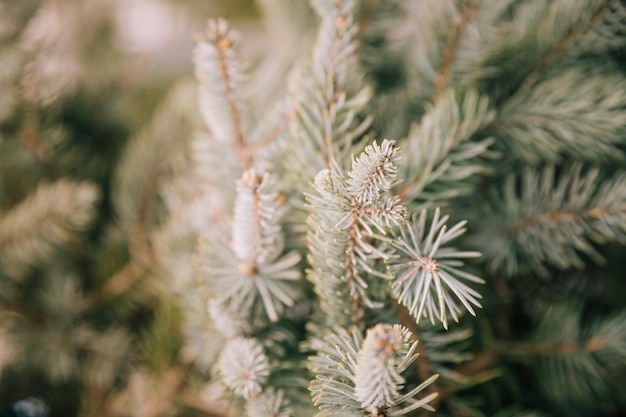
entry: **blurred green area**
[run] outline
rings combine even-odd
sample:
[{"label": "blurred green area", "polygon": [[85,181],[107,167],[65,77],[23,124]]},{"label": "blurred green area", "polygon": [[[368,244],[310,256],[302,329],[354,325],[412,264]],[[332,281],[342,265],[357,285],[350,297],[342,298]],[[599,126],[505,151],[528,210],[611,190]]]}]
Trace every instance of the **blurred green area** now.
[{"label": "blurred green area", "polygon": [[[202,31],[207,19],[219,16],[250,23],[259,17],[259,9],[250,0],[115,0],[0,0],[0,256],[12,243],[12,225],[1,222],[20,211],[32,210],[32,227],[38,228],[39,215],[50,215],[44,207],[29,208],[23,205],[46,184],[53,184],[62,179],[89,182],[99,194],[92,221],[67,242],[50,241],[55,248],[48,258],[31,262],[23,276],[13,277],[0,260],[0,413],[12,413],[8,406],[33,395],[46,401],[52,416],[84,416],[127,415],[116,408],[133,381],[148,372],[157,388],[162,376],[177,366],[183,339],[181,327],[182,313],[174,298],[158,280],[159,271],[146,267],[129,286],[107,298],[101,298],[107,283],[131,264],[133,232],[122,224],[113,204],[116,169],[130,142],[144,129],[176,81],[192,77],[191,57],[195,33]],[[152,223],[158,224],[162,197],[154,193],[149,212]],[[55,218],[51,234],[67,227],[67,219]],[[63,205],[63,201],[50,201],[50,206]]]}]

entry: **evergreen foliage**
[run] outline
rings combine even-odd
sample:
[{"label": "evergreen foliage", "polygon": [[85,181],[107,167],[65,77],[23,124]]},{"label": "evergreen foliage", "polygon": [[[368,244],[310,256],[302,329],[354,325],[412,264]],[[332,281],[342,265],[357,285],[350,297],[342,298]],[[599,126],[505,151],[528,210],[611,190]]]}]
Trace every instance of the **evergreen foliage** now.
[{"label": "evergreen foliage", "polygon": [[[626,243],[626,22],[626,3],[620,0],[363,0],[259,1],[273,44],[250,60],[241,52],[241,39],[225,19],[210,20],[193,53],[195,80],[177,82],[141,126],[118,110],[94,111],[104,102],[129,99],[108,62],[114,58],[105,3],[87,11],[75,1],[30,0],[0,3],[0,88],[9,93],[0,96],[0,400],[16,413],[43,398],[53,415],[154,416],[403,416],[616,417],[626,411],[626,318],[623,250]],[[49,41],[40,33],[62,14],[92,25],[73,25],[66,35]],[[101,135],[110,136],[113,150],[93,156]],[[94,44],[110,47],[92,55]]]}]

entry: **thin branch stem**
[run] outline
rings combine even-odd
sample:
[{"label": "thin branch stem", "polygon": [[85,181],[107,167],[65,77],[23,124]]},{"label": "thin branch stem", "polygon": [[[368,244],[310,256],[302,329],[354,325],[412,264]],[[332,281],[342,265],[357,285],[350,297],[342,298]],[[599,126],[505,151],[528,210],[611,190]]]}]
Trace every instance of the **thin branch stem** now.
[{"label": "thin branch stem", "polygon": [[549,342],[536,344],[524,342],[512,342],[502,343],[497,349],[503,351],[506,355],[515,356],[533,356],[537,357],[550,356],[567,356],[582,353],[593,353],[603,349],[607,346],[609,341],[605,338],[600,336],[595,336],[585,340],[569,340],[557,342]]},{"label": "thin branch stem", "polygon": [[269,145],[286,130],[290,123],[294,120],[300,110],[295,106],[292,110],[287,116],[284,121],[280,124],[271,132],[259,141],[253,145],[252,150],[254,154],[261,149]]},{"label": "thin branch stem", "polygon": [[468,0],[462,7],[461,15],[457,20],[455,27],[454,33],[448,41],[442,55],[441,63],[438,71],[435,86],[435,92],[432,102],[436,101],[441,95],[448,85],[456,53],[460,42],[469,22],[475,18],[479,4],[479,0]]},{"label": "thin branch stem", "polygon": [[[610,11],[611,7],[617,0],[607,2],[597,10],[591,18],[575,26],[567,33],[544,55],[539,64],[528,74],[524,78],[520,84],[512,90],[508,96],[498,103],[498,110],[502,109],[511,98],[520,90],[529,90],[533,88],[540,82],[542,78],[558,61],[575,41],[588,30],[604,18]],[[501,121],[497,118],[485,128],[486,132],[494,131],[501,126]]]},{"label": "thin branch stem", "polygon": [[610,12],[612,4],[619,0],[608,1],[595,12],[591,19],[582,22],[575,26],[557,43],[545,54],[540,64],[529,75],[524,82],[524,88],[529,89],[534,87],[540,80],[542,76],[552,68],[555,64],[574,43],[578,39],[588,30],[604,18]]},{"label": "thin branch stem", "polygon": [[56,176],[50,161],[49,149],[46,149],[45,143],[42,141],[38,130],[32,127],[24,127],[19,133],[19,140],[31,153],[47,178],[55,178]]},{"label": "thin branch stem", "polygon": [[496,331],[500,338],[507,340],[511,338],[512,334],[510,319],[510,308],[512,295],[511,294],[511,290],[504,276],[497,274],[493,276],[491,282],[494,293],[497,298],[495,307],[496,311],[496,317],[494,317],[494,330]]},{"label": "thin branch stem", "polygon": [[[609,340],[600,336],[595,336],[588,339],[580,341],[576,340],[569,340],[557,342],[535,343],[531,343],[519,341],[499,341],[494,344],[491,349],[478,354],[473,359],[458,366],[454,369],[454,372],[469,378],[479,376],[485,372],[496,367],[507,357],[512,356],[534,357],[553,356],[567,356],[582,353],[593,353],[603,349],[608,345]],[[439,395],[431,405],[444,401],[450,394],[451,396],[455,389],[448,389],[444,386],[439,391]]]},{"label": "thin branch stem", "polygon": [[[336,71],[332,66],[336,64],[334,55],[329,58],[331,63],[330,67],[333,74],[327,74],[327,80],[331,81],[332,87],[326,95],[325,93],[325,107],[322,111],[323,115],[325,113],[329,118],[332,113],[333,106],[338,100],[340,96],[340,92],[336,90],[337,84],[336,80],[334,76]],[[322,130],[323,149],[322,149],[325,159],[326,168],[331,168],[331,162],[334,157],[334,152],[332,131],[333,129],[332,120],[328,120],[328,123],[323,123]],[[335,41],[341,39],[342,32],[345,32],[348,27],[348,18],[340,13],[334,22],[335,31],[334,32]],[[337,1],[334,6],[341,12],[341,4]]]},{"label": "thin branch stem", "polygon": [[626,204],[623,204],[615,208],[595,207],[581,212],[578,211],[559,210],[530,216],[519,220],[507,228],[513,233],[518,233],[526,229],[540,225],[560,222],[565,221],[575,221],[579,219],[588,219],[595,220],[612,213],[620,212],[626,212]]},{"label": "thin branch stem", "polygon": [[358,226],[358,222],[355,220],[353,225],[349,232],[349,239],[346,245],[346,252],[344,260],[344,263],[346,267],[345,272],[345,276],[347,280],[347,284],[350,289],[351,302],[351,306],[353,313],[354,326],[358,328],[363,318],[363,311],[357,290],[352,291],[358,284],[355,279],[357,272],[353,263],[354,249],[356,246],[359,233]]},{"label": "thin branch stem", "polygon": [[364,0],[362,9],[361,13],[359,17],[358,26],[357,38],[359,41],[359,49],[364,41],[370,23],[374,15],[378,0]]},{"label": "thin branch stem", "polygon": [[416,182],[406,182],[401,188],[398,193],[398,197],[401,202],[404,202],[412,185]]},{"label": "thin branch stem", "polygon": [[249,167],[252,162],[252,155],[245,142],[239,111],[234,96],[234,92],[231,81],[231,76],[229,72],[226,57],[226,51],[231,48],[231,43],[226,37],[221,37],[216,40],[215,45],[217,52],[220,71],[224,84],[224,91],[228,105],[231,119],[235,133],[235,148],[238,158],[244,169]]},{"label": "thin branch stem", "polygon": [[145,266],[135,260],[131,259],[127,264],[123,266],[120,270],[108,279],[95,298],[94,305],[100,305],[111,299],[116,297],[127,291],[145,272]]},{"label": "thin branch stem", "polygon": [[182,364],[166,373],[160,380],[160,384],[152,400],[144,404],[135,414],[140,417],[157,417],[162,415],[170,405],[174,397],[181,392],[185,386],[192,368],[193,362],[188,364]]},{"label": "thin branch stem", "polygon": [[579,353],[593,353],[603,349],[608,345],[609,340],[600,336],[595,336],[585,340],[568,340],[556,342],[535,343],[531,343],[519,341],[498,341],[493,345],[491,349],[478,354],[471,360],[464,363],[455,368],[454,371],[468,377],[472,377],[498,365],[505,357],[512,356],[536,357],[551,356],[567,356]]}]

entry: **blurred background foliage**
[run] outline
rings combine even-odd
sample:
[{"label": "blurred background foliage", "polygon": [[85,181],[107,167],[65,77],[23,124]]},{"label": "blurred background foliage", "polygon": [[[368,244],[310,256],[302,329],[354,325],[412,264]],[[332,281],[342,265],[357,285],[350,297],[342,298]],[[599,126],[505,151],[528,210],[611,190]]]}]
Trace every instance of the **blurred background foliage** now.
[{"label": "blurred background foliage", "polygon": [[[303,36],[289,45],[278,44],[261,19],[267,0],[0,0],[0,415],[29,396],[44,400],[51,416],[223,416],[219,396],[206,378],[194,378],[194,369],[202,371],[202,362],[211,360],[212,337],[202,322],[183,325],[183,310],[177,295],[190,281],[189,256],[196,241],[193,230],[177,227],[176,208],[187,205],[195,191],[193,181],[188,181],[189,157],[187,143],[197,122],[192,77],[193,34],[203,32],[208,17],[225,16],[242,37],[241,54],[250,65],[258,67],[255,76],[266,80],[257,96],[275,98],[284,86],[284,77],[278,76],[299,53],[307,53],[311,34],[306,25],[300,28]],[[551,300],[550,305],[527,306],[528,311],[550,311],[551,322],[515,309],[516,331],[569,340],[608,326],[609,320],[585,327],[563,325],[559,318],[573,316],[562,294],[583,294],[594,301],[593,308],[612,310],[623,305],[623,285],[598,268],[590,268],[591,279],[581,273],[561,272],[551,282],[519,281],[514,288],[494,288],[492,293],[503,292],[502,299],[486,293],[486,307],[496,314],[502,300],[515,305],[531,300]],[[363,62],[375,80],[381,113],[392,114],[394,103],[401,103],[394,118],[374,120],[376,128],[400,137],[408,131],[407,113],[421,111],[415,102],[403,103],[402,52],[395,61],[380,62],[364,52]],[[514,361],[496,377],[485,372],[485,385],[466,387],[495,409],[525,396],[517,387],[536,382]],[[615,271],[624,271],[623,245],[607,245],[602,251]],[[492,336],[490,319],[480,315],[476,325],[478,344]],[[185,343],[191,338],[202,339],[207,355],[203,359]],[[540,416],[511,407],[498,411],[497,416]],[[552,395],[567,403],[569,387],[551,385]],[[308,0],[294,0],[284,17],[308,8]],[[289,48],[270,64],[261,59],[271,49]],[[610,404],[610,391],[597,392],[593,402]],[[271,25],[301,24],[302,20],[286,18]],[[623,64],[623,48],[614,53]],[[501,398],[503,385],[511,398]],[[370,46],[385,41],[373,37]],[[540,406],[542,397],[529,399]],[[623,322],[623,315],[608,318]],[[9,415],[22,415],[14,407]],[[588,357],[580,358],[583,369]],[[197,332],[185,334],[196,325]],[[157,256],[175,252],[177,256]]]},{"label": "blurred background foliage", "polygon": [[[183,354],[182,314],[163,267],[154,261],[157,229],[167,221],[166,193],[161,189],[174,167],[160,155],[154,155],[140,175],[120,180],[125,164],[134,163],[133,147],[143,154],[153,140],[172,141],[184,153],[195,102],[189,83],[169,93],[175,83],[192,76],[193,33],[201,32],[209,16],[225,15],[244,31],[262,32],[258,7],[251,1],[127,0],[0,0],[0,415],[29,415],[24,400],[33,397],[44,401],[51,416],[127,415],[131,407],[135,416],[161,415],[184,396],[192,358]],[[208,402],[193,397],[180,407],[185,416]],[[169,113],[161,124],[153,115],[160,109]],[[145,190],[136,200],[123,201],[136,190]],[[34,406],[32,416],[47,413]],[[154,165],[160,157],[168,163]]]}]

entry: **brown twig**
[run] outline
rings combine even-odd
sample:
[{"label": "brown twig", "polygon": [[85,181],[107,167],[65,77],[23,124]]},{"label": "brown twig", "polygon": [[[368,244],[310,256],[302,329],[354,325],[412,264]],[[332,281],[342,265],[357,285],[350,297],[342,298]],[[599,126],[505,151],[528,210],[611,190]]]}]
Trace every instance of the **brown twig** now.
[{"label": "brown twig", "polygon": [[47,178],[54,178],[55,174],[50,159],[49,151],[44,141],[42,141],[39,131],[32,127],[24,127],[19,133],[19,140],[31,153]]},{"label": "brown twig", "polygon": [[130,286],[142,276],[145,270],[144,266],[135,260],[131,259],[116,273],[108,279],[95,298],[94,303],[96,305],[101,304],[127,291]]},{"label": "brown twig", "polygon": [[[160,180],[164,162],[169,154],[169,147],[166,147],[155,163],[151,165],[149,171],[144,174],[144,178],[138,198],[134,218],[128,229],[128,237],[130,260],[116,273],[108,279],[95,298],[95,303],[100,304],[125,292],[143,275],[153,262],[156,256],[148,231],[148,223]],[[171,147],[175,142],[171,141]]]},{"label": "brown twig", "polygon": [[490,281],[492,285],[493,291],[497,298],[495,307],[496,311],[496,315],[493,322],[494,326],[494,329],[499,337],[505,340],[511,339],[512,331],[510,323],[510,314],[509,309],[512,297],[510,288],[504,276],[499,274],[495,274]]},{"label": "brown twig", "polygon": [[[349,232],[349,239],[346,244],[346,248],[345,257],[343,262],[345,265],[345,276],[347,280],[346,283],[350,289],[351,303],[350,305],[353,313],[353,326],[359,328],[363,318],[363,309],[357,291],[352,291],[352,288],[357,285],[356,280],[357,271],[352,261],[357,244],[357,240],[359,235],[359,230],[358,221],[355,220]],[[353,216],[357,216],[355,213]]]},{"label": "brown twig", "polygon": [[290,112],[282,123],[275,127],[275,129],[258,142],[254,144],[253,149],[253,154],[271,143],[286,130],[289,125],[298,114],[299,110],[295,105],[291,112]]},{"label": "brown twig", "polygon": [[231,42],[225,37],[219,37],[215,42],[220,70],[224,85],[224,91],[229,109],[231,120],[235,133],[235,148],[238,158],[244,169],[249,167],[252,162],[252,154],[246,144],[243,133],[239,111],[236,105],[236,102],[233,95],[234,91],[231,82],[231,75],[229,72],[226,60],[226,51],[232,47]]},{"label": "brown twig", "polygon": [[433,102],[437,100],[448,85],[451,72],[457,50],[463,34],[468,24],[476,15],[479,4],[479,0],[468,0],[462,7],[461,15],[457,20],[454,32],[448,41],[442,55],[441,63],[437,75],[435,86],[435,90]]},{"label": "brown twig", "polygon": [[590,28],[603,19],[610,10],[612,5],[617,1],[616,0],[608,1],[601,7],[594,14],[590,19],[575,26],[557,43],[544,55],[542,61],[526,79],[523,84],[528,88],[532,88],[539,82],[541,78],[560,58],[576,40]]},{"label": "brown twig", "polygon": [[376,10],[377,0],[364,0],[363,5],[362,11],[359,17],[357,34],[358,44],[359,49],[364,41],[367,30],[370,22],[374,14],[375,8]]},{"label": "brown twig", "polygon": [[157,417],[162,415],[171,404],[174,397],[182,391],[187,381],[193,365],[193,363],[188,364],[182,364],[171,370],[161,377],[159,386],[151,401],[145,403],[140,409],[136,411],[135,415],[139,417]]},{"label": "brown twig", "polygon": [[523,342],[514,342],[502,343],[498,350],[502,351],[511,356],[532,356],[536,357],[553,356],[567,356],[580,353],[593,353],[603,349],[608,345],[609,340],[598,335],[582,341],[576,340],[569,340],[556,342],[536,343],[538,344]]},{"label": "brown twig", "polygon": [[543,224],[548,224],[563,221],[572,221],[583,218],[592,219],[597,219],[609,214],[617,212],[626,212],[626,204],[623,204],[615,208],[595,207],[582,212],[574,211],[560,210],[534,215],[521,219],[509,226],[509,230],[513,233],[518,233],[523,230]]},{"label": "brown twig", "polygon": [[[478,354],[472,359],[456,367],[454,372],[469,378],[474,377],[496,367],[508,356],[540,357],[547,356],[567,356],[579,353],[592,353],[603,349],[608,345],[609,341],[602,337],[592,337],[583,341],[569,340],[557,342],[537,343],[531,343],[519,341],[499,341],[494,344],[491,349]],[[445,399],[453,390],[442,389],[436,401],[439,402]]]},{"label": "brown twig", "polygon": [[411,187],[414,183],[415,182],[406,182],[401,188],[398,193],[398,197],[402,203],[403,202],[404,202],[409,192]]}]

